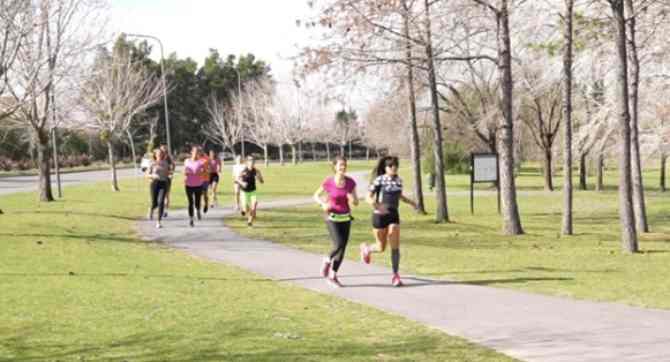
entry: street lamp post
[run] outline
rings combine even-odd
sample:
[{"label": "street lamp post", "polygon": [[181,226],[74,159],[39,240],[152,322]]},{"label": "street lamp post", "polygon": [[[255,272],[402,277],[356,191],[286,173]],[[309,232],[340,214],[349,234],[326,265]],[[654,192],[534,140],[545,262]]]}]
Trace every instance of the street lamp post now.
[{"label": "street lamp post", "polygon": [[163,45],[160,39],[154,36],[149,35],[141,34],[128,33],[127,36],[142,38],[146,38],[154,40],[159,44],[161,55],[161,60],[160,64],[161,68],[161,75],[163,86],[164,107],[165,117],[166,136],[167,142],[168,153],[173,156],[172,150],[170,130],[170,126],[168,109],[167,90],[167,86],[165,70],[164,65],[165,62],[164,57],[164,50]]},{"label": "street lamp post", "polygon": [[[243,109],[243,103],[241,89],[241,75],[238,69],[234,67],[236,74],[237,72],[238,80],[238,93],[240,109],[239,114],[241,124],[243,121],[242,115]],[[241,157],[244,158],[245,156],[245,146],[244,129],[242,126],[241,133]]]}]

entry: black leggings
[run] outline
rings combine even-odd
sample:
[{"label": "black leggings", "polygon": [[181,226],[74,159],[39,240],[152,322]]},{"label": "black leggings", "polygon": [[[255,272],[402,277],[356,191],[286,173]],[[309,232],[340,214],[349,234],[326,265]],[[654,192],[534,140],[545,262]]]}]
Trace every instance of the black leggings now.
[{"label": "black leggings", "polygon": [[202,193],[203,189],[202,186],[190,187],[192,186],[186,186],[185,188],[189,206],[188,205],[188,210],[191,220],[194,216],[194,208],[200,211],[200,206]]},{"label": "black leggings", "polygon": [[157,207],[159,211],[158,217],[158,221],[162,220],[162,218],[164,211],[165,199],[167,191],[168,181],[154,180],[151,183],[151,207],[154,211]]},{"label": "black leggings", "polygon": [[331,237],[333,248],[329,255],[332,263],[332,267],[333,271],[337,272],[343,260],[350,233],[351,221],[341,222],[336,222],[329,220],[325,220]]}]

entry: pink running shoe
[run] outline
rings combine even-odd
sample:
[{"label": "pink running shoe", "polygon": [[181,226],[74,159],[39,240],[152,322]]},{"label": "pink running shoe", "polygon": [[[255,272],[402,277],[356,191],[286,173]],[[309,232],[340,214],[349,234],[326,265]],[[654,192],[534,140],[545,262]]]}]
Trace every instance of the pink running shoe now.
[{"label": "pink running shoe", "polygon": [[331,263],[329,259],[328,258],[324,258],[321,270],[321,276],[325,278],[327,278],[329,274]]},{"label": "pink running shoe", "polygon": [[370,264],[371,260],[371,254],[368,246],[364,243],[363,242],[360,246],[360,251],[361,259],[364,263],[369,264]]},{"label": "pink running shoe", "polygon": [[397,273],[393,275],[392,281],[392,285],[395,287],[399,287],[403,285],[403,284],[400,278],[399,273],[398,275]]},{"label": "pink running shoe", "polygon": [[342,286],[342,285],[339,281],[336,275],[332,275],[334,276],[328,278],[328,281],[331,286],[335,288],[341,288]]}]

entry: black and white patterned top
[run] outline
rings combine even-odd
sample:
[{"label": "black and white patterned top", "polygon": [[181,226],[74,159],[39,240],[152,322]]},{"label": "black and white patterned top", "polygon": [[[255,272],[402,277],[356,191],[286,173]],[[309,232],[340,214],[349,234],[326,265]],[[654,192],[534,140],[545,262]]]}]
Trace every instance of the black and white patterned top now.
[{"label": "black and white patterned top", "polygon": [[375,197],[377,201],[383,204],[390,209],[398,209],[400,198],[402,194],[402,179],[398,176],[381,175],[375,178],[368,191],[375,193]]}]

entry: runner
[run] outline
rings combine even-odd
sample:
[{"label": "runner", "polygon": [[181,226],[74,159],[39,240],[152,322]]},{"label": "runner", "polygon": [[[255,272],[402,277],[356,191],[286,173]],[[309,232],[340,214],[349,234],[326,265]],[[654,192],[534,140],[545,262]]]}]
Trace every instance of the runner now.
[{"label": "runner", "polygon": [[374,179],[370,187],[367,197],[367,201],[374,209],[372,217],[373,233],[376,239],[376,245],[370,246],[364,243],[360,246],[362,260],[366,263],[370,263],[372,253],[382,253],[386,248],[387,242],[390,243],[393,274],[392,281],[393,286],[401,286],[402,282],[398,273],[400,258],[400,221],[398,209],[400,200],[416,208],[416,203],[402,194],[402,180],[398,175],[399,162],[397,157],[387,156],[381,158],[373,172]]},{"label": "runner", "polygon": [[156,228],[161,228],[162,226],[161,222],[164,214],[164,205],[170,171],[170,166],[166,158],[167,155],[160,149],[154,150],[153,159],[151,164],[147,171],[147,176],[151,181],[150,187],[151,193],[151,205],[149,213],[149,219],[153,220],[154,211],[158,208],[158,218]]},{"label": "runner", "polygon": [[170,201],[171,188],[172,180],[176,166],[176,165],[172,157],[169,153],[165,144],[160,144],[160,148],[166,155],[166,159],[170,166],[170,171],[167,183],[167,186],[165,194],[165,204],[163,218],[167,218],[168,214],[167,210],[169,209]]},{"label": "runner", "polygon": [[207,214],[209,206],[209,198],[208,194],[210,179],[210,160],[207,154],[203,152],[201,147],[200,155],[200,159],[204,166],[201,172],[200,176],[202,179],[202,189],[201,196],[204,200],[203,213]]},{"label": "runner", "polygon": [[[357,207],[359,201],[356,192],[356,184],[354,180],[346,175],[347,166],[347,162],[345,158],[341,156],[337,156],[333,161],[334,175],[326,178],[314,194],[314,199],[321,207],[326,214],[325,221],[333,244],[333,248],[329,255],[324,258],[321,270],[321,275],[329,281],[332,286],[337,287],[342,286],[337,277],[337,273],[343,260],[349,238],[352,219],[350,209],[350,203]],[[320,196],[325,192],[328,197],[325,202]]]},{"label": "runner", "polygon": [[203,187],[203,181],[202,174],[205,167],[203,162],[201,159],[201,149],[197,146],[193,146],[191,150],[191,157],[185,160],[184,165],[185,185],[185,189],[188,201],[189,224],[192,228],[194,225],[194,211],[197,211],[197,219],[201,221],[200,205]]},{"label": "runner", "polygon": [[210,183],[210,188],[212,196],[212,208],[216,206],[218,199],[217,195],[220,178],[219,174],[222,170],[222,162],[217,156],[214,150],[210,150],[209,154],[210,164],[210,175],[209,179]]},{"label": "runner", "polygon": [[259,170],[255,168],[255,158],[252,156],[248,156],[245,169],[241,173],[236,182],[240,185],[241,191],[240,195],[243,203],[242,206],[243,212],[247,214],[247,226],[252,227],[256,217],[257,204],[256,185],[256,177],[260,183],[264,183],[263,177]]},{"label": "runner", "polygon": [[242,216],[246,216],[244,212],[240,206],[240,186],[237,182],[240,175],[245,168],[245,165],[242,163],[240,155],[236,155],[232,171],[234,193],[234,197],[235,209],[240,212]]}]

